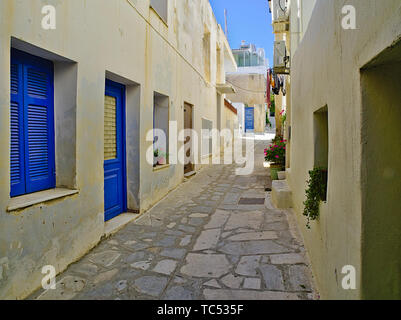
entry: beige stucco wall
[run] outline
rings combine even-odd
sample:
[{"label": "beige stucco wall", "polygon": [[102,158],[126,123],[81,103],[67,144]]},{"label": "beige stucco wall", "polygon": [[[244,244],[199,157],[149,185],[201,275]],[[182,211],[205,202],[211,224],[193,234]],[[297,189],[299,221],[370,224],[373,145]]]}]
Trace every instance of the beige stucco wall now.
[{"label": "beige stucco wall", "polygon": [[238,128],[238,115],[234,112],[225,106],[224,105],[223,120],[224,128],[228,129],[231,131],[231,135],[234,139],[234,130],[237,130]]},{"label": "beige stucco wall", "polygon": [[227,73],[226,76],[227,82],[233,86],[236,92],[232,94],[227,94],[227,98],[231,101],[235,103],[244,103],[250,105],[257,104],[261,104],[266,102],[265,92],[266,92],[266,74],[250,73],[239,73]]},{"label": "beige stucco wall", "polygon": [[[318,287],[322,298],[337,299],[356,299],[366,297],[384,297],[386,282],[375,281],[372,274],[365,279],[366,273],[361,261],[366,261],[362,243],[370,233],[363,233],[362,225],[367,222],[366,213],[362,209],[362,200],[367,188],[361,183],[363,162],[361,157],[363,140],[362,133],[361,69],[371,60],[401,37],[401,3],[397,0],[380,1],[380,6],[376,0],[354,0],[346,2],[356,8],[357,30],[344,30],[341,26],[343,1],[329,1],[321,0],[316,3],[308,29],[293,58],[291,66],[291,117],[292,133],[291,166],[289,181],[293,194],[294,210],[302,232],[311,260]],[[329,170],[327,203],[321,205],[320,220],[312,223],[311,230],[305,229],[306,219],[302,215],[308,169],[312,169],[314,159],[313,112],[328,105],[329,133]],[[342,277],[341,270],[344,265],[352,265],[356,268],[357,284],[356,290],[344,290],[341,285]],[[387,251],[386,258],[399,260],[400,252],[389,253],[388,241],[378,249]],[[371,290],[367,295],[367,281],[374,281],[377,291]],[[392,281],[399,284],[399,273],[393,271]],[[384,234],[385,223],[375,226]]]},{"label": "beige stucco wall", "polygon": [[[76,155],[75,163],[66,168],[73,170],[70,186],[80,190],[77,195],[25,209],[19,212],[7,213],[6,209],[10,202],[10,188],[9,151],[0,154],[0,294],[0,298],[23,298],[40,285],[42,266],[52,264],[60,272],[85,253],[99,241],[104,229],[103,182],[103,118],[105,79],[106,75],[127,85],[127,139],[128,203],[129,209],[146,210],[182,181],[184,166],[179,164],[154,172],[151,164],[146,163],[146,150],[152,144],[144,140],[153,123],[152,108],[154,90],[170,97],[170,120],[178,120],[178,130],[183,129],[183,106],[186,101],[194,106],[194,128],[200,133],[202,116],[213,120],[216,127],[216,47],[220,46],[222,57],[220,67],[229,62],[235,63],[222,30],[217,24],[208,1],[169,1],[168,26],[164,24],[154,11],[149,9],[149,1],[125,0],[71,0],[67,1],[49,0],[46,4],[55,5],[57,12],[57,30],[43,30],[41,26],[43,1],[37,0],[24,1],[2,0],[0,4],[0,144],[4,150],[9,150],[10,56],[11,39],[24,47],[24,41],[68,60],[76,66],[76,106],[73,120],[76,124],[76,132],[68,136],[77,139],[71,142]],[[211,82],[206,82],[203,72],[202,41],[203,33],[207,30],[211,34]],[[63,94],[57,91],[55,108],[57,114],[57,94]],[[63,173],[57,172],[58,180]]]},{"label": "beige stucco wall", "polygon": [[256,104],[258,105],[254,105],[254,132],[257,133],[264,133],[266,125],[266,116],[265,105],[263,104]]}]

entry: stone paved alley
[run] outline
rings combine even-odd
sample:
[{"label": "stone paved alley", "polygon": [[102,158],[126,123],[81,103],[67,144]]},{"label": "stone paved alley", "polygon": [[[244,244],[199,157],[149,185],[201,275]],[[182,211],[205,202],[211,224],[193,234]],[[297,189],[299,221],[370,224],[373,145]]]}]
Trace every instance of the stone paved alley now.
[{"label": "stone paved alley", "polygon": [[[202,299],[253,299],[311,299],[316,298],[303,245],[289,211],[273,209],[268,194],[265,189],[270,182],[267,175],[268,169],[263,167],[263,150],[268,141],[255,141],[255,172],[249,176],[236,176],[235,165],[215,165],[206,167],[176,189],[145,214],[112,236],[104,240],[88,254],[57,277],[57,290],[37,291],[30,299],[163,299],[167,300]],[[264,203],[254,204],[238,204],[244,202],[250,202],[249,198],[265,199]]]}]

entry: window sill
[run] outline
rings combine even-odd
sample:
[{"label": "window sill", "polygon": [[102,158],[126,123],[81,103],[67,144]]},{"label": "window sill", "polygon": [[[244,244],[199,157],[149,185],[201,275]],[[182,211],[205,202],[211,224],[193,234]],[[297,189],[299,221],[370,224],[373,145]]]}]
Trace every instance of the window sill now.
[{"label": "window sill", "polygon": [[11,212],[20,210],[38,204],[62,198],[76,194],[80,191],[62,188],[56,188],[33,193],[20,196],[11,199],[9,204],[7,208],[7,212]]},{"label": "window sill", "polygon": [[170,164],[167,164],[163,165],[159,165],[155,167],[153,167],[153,171],[156,172],[154,171],[159,171],[170,167]]}]

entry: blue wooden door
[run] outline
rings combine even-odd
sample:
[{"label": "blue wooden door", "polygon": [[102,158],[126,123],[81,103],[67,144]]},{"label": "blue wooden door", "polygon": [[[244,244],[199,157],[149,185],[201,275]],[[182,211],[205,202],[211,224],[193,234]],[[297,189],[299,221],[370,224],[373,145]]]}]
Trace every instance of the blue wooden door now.
[{"label": "blue wooden door", "polygon": [[245,107],[245,132],[252,131],[254,130],[254,108],[252,107]]},{"label": "blue wooden door", "polygon": [[125,86],[108,80],[106,80],[104,119],[104,195],[105,221],[109,220],[118,215],[126,211],[126,187],[125,142]]}]

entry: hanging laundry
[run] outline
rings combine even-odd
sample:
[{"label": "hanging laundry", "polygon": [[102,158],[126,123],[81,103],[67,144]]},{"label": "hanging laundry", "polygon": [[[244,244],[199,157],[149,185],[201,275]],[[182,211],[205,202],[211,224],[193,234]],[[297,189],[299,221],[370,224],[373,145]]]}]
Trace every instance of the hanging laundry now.
[{"label": "hanging laundry", "polygon": [[286,80],[285,76],[281,76],[280,79],[280,85],[283,96],[286,96],[286,83],[285,79]]},{"label": "hanging laundry", "polygon": [[280,91],[280,81],[279,76],[275,73],[273,71],[273,79],[272,90],[275,95],[279,95]]}]

